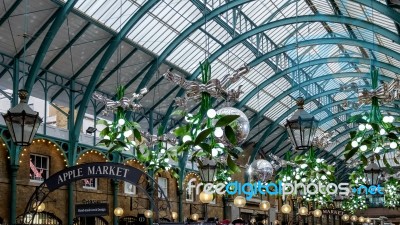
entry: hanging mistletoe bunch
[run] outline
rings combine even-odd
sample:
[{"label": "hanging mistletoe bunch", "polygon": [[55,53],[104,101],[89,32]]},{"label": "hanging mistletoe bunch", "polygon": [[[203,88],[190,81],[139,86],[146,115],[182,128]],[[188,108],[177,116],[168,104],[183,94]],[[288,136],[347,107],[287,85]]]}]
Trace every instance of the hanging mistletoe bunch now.
[{"label": "hanging mistletoe bunch", "polygon": [[395,208],[399,206],[400,202],[400,197],[398,191],[400,187],[400,182],[396,179],[392,177],[389,178],[389,179],[384,182],[384,206],[390,208]]},{"label": "hanging mistletoe bunch", "polygon": [[343,210],[352,214],[357,210],[364,210],[368,208],[366,201],[366,197],[362,195],[352,195],[349,199],[345,199],[342,204],[342,208]]},{"label": "hanging mistletoe bunch", "polygon": [[[136,139],[140,144],[141,140],[141,135],[139,131],[140,127],[138,123],[130,121],[124,117],[126,112],[122,106],[118,106],[115,111],[115,116],[113,121],[100,120],[96,123],[106,126],[100,133],[100,137],[102,140],[97,144],[103,145],[109,148],[109,153],[116,151],[121,151],[125,150],[129,151],[130,149],[135,148],[137,145]],[[123,86],[119,86],[117,89],[117,100],[123,99],[125,90]]]},{"label": "hanging mistletoe bunch", "polygon": [[[320,192],[316,190],[317,194],[309,194],[314,192],[311,187],[310,191],[306,194],[304,194],[303,201],[308,202],[315,202],[323,206],[327,205],[333,201],[332,196],[327,193],[326,186],[330,183],[335,183],[334,171],[334,167],[326,163],[324,159],[316,158],[315,151],[312,147],[307,154],[301,155],[295,157],[294,160],[290,160],[290,155],[285,156],[287,161],[292,161],[291,165],[297,165],[295,166],[288,166],[280,171],[277,175],[278,180],[284,183],[302,183],[307,184],[311,183],[323,185],[326,188],[321,188],[325,195]],[[301,193],[306,193],[302,190],[296,190]]]},{"label": "hanging mistletoe bunch", "polygon": [[187,82],[184,86],[188,93],[201,93],[201,104],[199,112],[193,115],[183,110],[177,110],[172,114],[185,118],[186,123],[176,128],[173,132],[180,141],[180,144],[171,148],[179,155],[184,155],[185,151],[192,162],[197,162],[198,166],[201,166],[204,159],[213,160],[216,164],[217,171],[215,172],[217,181],[228,181],[233,173],[240,172],[240,168],[236,165],[235,160],[243,150],[237,146],[244,141],[248,134],[249,127],[247,118],[242,111],[233,108],[227,107],[225,111],[217,111],[212,108],[211,95],[208,90],[214,90],[214,85],[220,85],[218,80],[211,79],[211,67],[209,62],[206,61],[201,64],[202,83],[201,85],[191,82]]},{"label": "hanging mistletoe bunch", "polygon": [[365,193],[358,193],[358,189],[361,185],[365,185],[367,181],[366,176],[364,172],[363,166],[359,166],[359,168],[351,173],[349,177],[350,185],[350,187],[352,191],[352,193],[349,197],[349,198],[344,200],[342,205],[342,209],[353,214],[356,210],[364,210],[368,208],[366,201]]},{"label": "hanging mistletoe bunch", "polygon": [[[346,160],[348,160],[357,154],[365,167],[369,163],[365,155],[372,155],[378,162],[383,154],[383,162],[388,169],[392,169],[386,158],[386,153],[399,150],[400,142],[398,137],[400,128],[394,125],[395,118],[392,116],[387,116],[383,117],[379,108],[379,97],[376,95],[371,95],[371,109],[370,113],[362,114],[353,116],[348,119],[347,123],[354,123],[358,124],[358,131],[350,132],[350,137],[351,139],[345,148],[345,154]],[[378,70],[371,70],[372,88],[377,91],[378,88]],[[394,163],[399,164],[398,160],[394,158]]]},{"label": "hanging mistletoe bunch", "polygon": [[177,144],[175,138],[167,136],[166,134],[162,134],[162,127],[160,127],[158,131],[158,135],[152,135],[146,132],[141,132],[143,141],[141,145],[135,149],[135,153],[139,161],[146,164],[148,170],[154,171],[156,173],[162,171],[170,170],[172,177],[179,178],[175,170],[171,170],[171,161],[178,161],[178,158],[176,148],[167,148],[171,145]]}]

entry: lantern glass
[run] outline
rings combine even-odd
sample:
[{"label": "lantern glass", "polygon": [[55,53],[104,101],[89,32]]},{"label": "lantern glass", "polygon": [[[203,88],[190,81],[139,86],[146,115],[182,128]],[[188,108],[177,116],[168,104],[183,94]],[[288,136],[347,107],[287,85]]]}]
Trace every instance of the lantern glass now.
[{"label": "lantern glass", "polygon": [[289,135],[289,137],[296,150],[307,150],[311,145],[314,138],[315,133],[318,126],[318,120],[316,120],[314,116],[305,111],[303,107],[304,103],[304,99],[300,97],[297,100],[298,109],[297,110],[290,119],[288,119],[285,126]]},{"label": "lantern glass", "polygon": [[366,167],[365,167],[364,171],[366,175],[368,182],[369,185],[377,185],[379,182],[379,176],[380,176],[382,171],[381,170],[379,166],[376,163],[372,162]]},{"label": "lantern glass", "polygon": [[350,218],[351,221],[356,222],[358,218],[356,215],[352,215]]},{"label": "lantern glass", "polygon": [[199,169],[202,180],[207,183],[213,183],[216,169],[216,162],[215,160],[205,159],[199,162]]},{"label": "lantern glass", "polygon": [[14,107],[8,110],[7,114],[2,114],[8,129],[11,135],[11,137],[14,143],[19,146],[27,146],[31,144],[36,133],[42,121],[43,120],[39,117],[39,113],[32,110],[27,103],[28,92],[25,90],[19,90],[20,103]]},{"label": "lantern glass", "polygon": [[350,215],[344,214],[342,217],[343,222],[344,221],[348,221],[350,217],[348,216]]}]

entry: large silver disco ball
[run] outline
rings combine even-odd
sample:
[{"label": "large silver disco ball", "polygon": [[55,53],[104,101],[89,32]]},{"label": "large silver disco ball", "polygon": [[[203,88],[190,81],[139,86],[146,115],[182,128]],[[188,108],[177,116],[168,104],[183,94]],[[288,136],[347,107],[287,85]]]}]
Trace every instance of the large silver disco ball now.
[{"label": "large silver disco ball", "polygon": [[235,133],[236,140],[238,145],[242,144],[247,138],[250,131],[250,125],[249,121],[247,117],[241,110],[231,107],[226,107],[219,109],[217,112],[218,115],[239,115],[240,117],[238,118],[230,124],[233,129]]},{"label": "large silver disco ball", "polygon": [[249,169],[250,175],[253,181],[257,181],[266,182],[270,180],[272,178],[274,171],[273,167],[269,161],[263,159],[259,159],[252,162]]}]

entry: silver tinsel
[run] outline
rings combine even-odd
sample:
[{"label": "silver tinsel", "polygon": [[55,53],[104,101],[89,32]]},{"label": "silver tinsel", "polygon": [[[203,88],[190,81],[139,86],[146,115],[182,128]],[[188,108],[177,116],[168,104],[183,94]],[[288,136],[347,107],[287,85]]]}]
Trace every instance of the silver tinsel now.
[{"label": "silver tinsel", "polygon": [[216,98],[222,98],[228,101],[233,101],[238,100],[241,93],[243,93],[240,85],[237,89],[233,89],[227,90],[228,86],[236,82],[243,76],[249,72],[249,68],[246,66],[244,66],[235,71],[232,75],[225,75],[222,80],[216,79],[212,79],[205,84],[203,84],[197,81],[193,81],[187,80],[183,77],[179,75],[173,73],[169,71],[163,75],[166,79],[176,84],[185,89],[186,93],[185,98],[175,99],[175,103],[179,106],[184,106],[187,104],[183,101],[195,100],[199,101],[201,98],[201,93],[205,92]]},{"label": "silver tinsel", "polygon": [[143,106],[135,101],[142,97],[148,92],[147,88],[144,88],[140,90],[140,93],[134,93],[131,98],[124,97],[117,101],[112,100],[98,93],[94,93],[92,98],[97,101],[102,103],[106,106],[105,107],[104,113],[106,114],[109,112],[116,112],[116,111],[120,106],[124,110],[139,111]]}]

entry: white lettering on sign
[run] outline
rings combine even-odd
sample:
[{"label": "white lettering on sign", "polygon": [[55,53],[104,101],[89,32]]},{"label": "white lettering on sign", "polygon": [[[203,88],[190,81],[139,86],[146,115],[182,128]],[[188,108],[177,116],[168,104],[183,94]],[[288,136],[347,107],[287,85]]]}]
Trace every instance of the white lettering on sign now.
[{"label": "white lettering on sign", "polygon": [[124,177],[126,178],[128,171],[129,170],[124,168],[113,166],[110,165],[110,166],[106,165],[108,166],[96,166],[88,167],[88,174],[86,175],[108,175],[115,176]]},{"label": "white lettering on sign", "polygon": [[62,174],[61,173],[58,177],[58,184],[65,182],[66,180],[78,178],[83,176],[83,173],[82,168],[78,168],[78,169],[71,170]]}]

